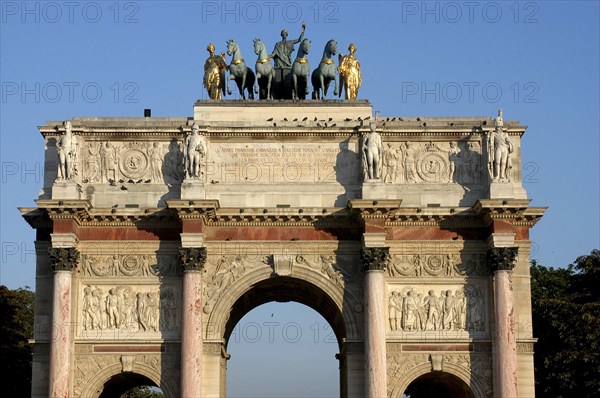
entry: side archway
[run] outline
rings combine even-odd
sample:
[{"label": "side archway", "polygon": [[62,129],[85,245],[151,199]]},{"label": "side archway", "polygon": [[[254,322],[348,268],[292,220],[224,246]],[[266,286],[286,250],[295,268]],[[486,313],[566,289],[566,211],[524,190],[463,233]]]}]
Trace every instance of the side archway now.
[{"label": "side archway", "polygon": [[121,364],[115,363],[101,370],[85,388],[80,396],[82,398],[98,398],[118,396],[114,394],[119,391],[125,392],[129,389],[141,385],[151,385],[161,388],[166,398],[175,398],[176,394],[171,385],[163,379],[161,381],[161,375],[158,371],[147,365],[138,363],[134,363],[133,368],[131,372],[123,372]]},{"label": "side archway", "polygon": [[447,392],[447,394],[439,395],[454,398],[487,398],[486,389],[476,377],[468,370],[454,364],[450,364],[444,363],[444,371],[432,371],[431,363],[424,363],[409,370],[396,384],[393,388],[391,394],[391,398],[401,398],[413,383],[427,383],[434,387],[438,386],[440,390]]}]

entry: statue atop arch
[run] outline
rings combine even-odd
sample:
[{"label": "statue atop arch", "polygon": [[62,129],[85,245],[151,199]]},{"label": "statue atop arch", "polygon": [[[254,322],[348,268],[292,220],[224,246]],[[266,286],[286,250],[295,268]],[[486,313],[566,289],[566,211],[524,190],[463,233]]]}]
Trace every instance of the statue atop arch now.
[{"label": "statue atop arch", "polygon": [[295,45],[303,41],[306,26],[306,22],[303,21],[301,33],[298,39],[294,40],[287,40],[288,32],[285,28],[281,32],[282,40],[276,43],[273,52],[269,57],[274,59],[275,77],[274,99],[291,99],[291,76],[290,74],[292,67],[291,53],[295,50]]}]

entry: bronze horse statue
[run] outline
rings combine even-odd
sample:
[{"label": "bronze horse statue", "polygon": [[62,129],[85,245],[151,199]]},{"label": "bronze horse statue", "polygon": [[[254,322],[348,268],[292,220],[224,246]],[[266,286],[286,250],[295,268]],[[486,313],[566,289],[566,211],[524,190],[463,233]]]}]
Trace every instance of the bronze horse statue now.
[{"label": "bronze horse statue", "polygon": [[337,42],[333,39],[328,41],[323,52],[323,55],[319,65],[313,72],[311,78],[313,89],[312,99],[325,99],[329,85],[333,79],[335,84],[334,95],[338,95],[338,82],[336,78],[337,73],[337,68],[333,60],[333,56],[337,53]]},{"label": "bronze horse statue", "polygon": [[253,88],[255,81],[255,73],[249,68],[246,65],[236,42],[232,39],[227,41],[227,54],[233,57],[228,69],[231,74],[227,80],[227,91],[230,96],[232,92],[230,85],[230,80],[235,80],[239,90],[241,98],[246,100],[244,90],[248,90],[248,99],[254,99],[252,88]]}]

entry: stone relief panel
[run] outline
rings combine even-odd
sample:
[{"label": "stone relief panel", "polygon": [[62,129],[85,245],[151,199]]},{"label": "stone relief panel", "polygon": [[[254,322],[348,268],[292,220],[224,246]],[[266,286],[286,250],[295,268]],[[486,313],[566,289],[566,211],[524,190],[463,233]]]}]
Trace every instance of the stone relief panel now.
[{"label": "stone relief panel", "polygon": [[175,138],[168,143],[141,141],[89,141],[84,144],[82,150],[82,159],[83,170],[81,182],[86,183],[107,183],[111,184],[124,183],[161,183],[174,184],[181,183],[184,174],[183,155],[180,143]]},{"label": "stone relief panel", "polygon": [[407,141],[403,143],[391,142],[386,143],[384,148],[382,173],[384,183],[393,184],[441,183],[480,184],[483,177],[481,144],[477,141],[427,142],[415,142]]},{"label": "stone relief panel", "polygon": [[388,331],[394,334],[398,333],[406,337],[426,337],[430,334],[435,335],[443,334],[446,338],[457,337],[477,336],[484,337],[489,329],[488,312],[487,308],[489,301],[487,291],[481,282],[480,284],[420,286],[404,286],[392,285],[388,286]]},{"label": "stone relief panel", "polygon": [[392,254],[386,272],[389,277],[450,277],[481,276],[488,275],[489,271],[487,265],[485,253],[475,253],[467,255],[461,255],[456,251],[447,249],[433,253],[425,251],[420,253],[408,254]]},{"label": "stone relief panel", "polygon": [[147,338],[153,334],[161,336],[174,335],[178,332],[180,313],[180,299],[175,286],[130,286],[122,285],[112,286],[84,285],[82,291],[79,308],[80,327],[78,329],[78,336],[85,339],[123,339],[141,337]]},{"label": "stone relief panel", "polygon": [[175,276],[180,274],[180,270],[178,266],[177,259],[175,255],[149,253],[150,254],[123,254],[103,255],[83,254],[81,264],[83,276],[88,277],[142,277],[165,276]]}]

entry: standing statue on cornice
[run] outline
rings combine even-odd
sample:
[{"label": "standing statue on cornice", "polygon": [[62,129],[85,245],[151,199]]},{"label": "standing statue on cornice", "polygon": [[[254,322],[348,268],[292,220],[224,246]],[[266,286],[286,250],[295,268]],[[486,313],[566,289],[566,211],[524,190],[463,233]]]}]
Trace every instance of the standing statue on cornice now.
[{"label": "standing statue on cornice", "polygon": [[364,175],[365,180],[377,180],[381,178],[381,171],[383,151],[383,146],[380,134],[376,132],[376,123],[372,121],[369,125],[370,129],[363,137],[362,152]]},{"label": "standing statue on cornice", "polygon": [[221,100],[223,95],[225,95],[225,72],[227,68],[225,54],[221,52],[221,55],[214,55],[215,49],[214,44],[210,43],[206,48],[210,55],[206,60],[204,66],[204,74],[203,83],[208,92],[209,98],[215,100]]},{"label": "standing statue on cornice", "polygon": [[192,127],[192,131],[190,135],[185,138],[184,145],[185,176],[185,178],[199,179],[202,175],[202,163],[206,155],[207,149],[204,136],[198,134],[199,130],[199,127],[195,122]]},{"label": "standing statue on cornice", "polygon": [[362,78],[360,68],[360,64],[354,54],[356,50],[356,47],[354,43],[350,43],[348,49],[350,53],[344,57],[340,52],[339,57],[339,65],[338,69],[340,76],[340,84],[339,95],[341,98],[342,90],[345,86],[345,99],[356,99],[359,89],[362,84]]},{"label": "standing statue on cornice", "polygon": [[303,22],[301,34],[297,40],[287,40],[288,32],[285,28],[281,32],[282,40],[276,43],[273,52],[269,57],[274,60],[275,68],[275,86],[274,99],[291,99],[291,78],[290,74],[292,67],[291,55],[294,50],[295,44],[299,43],[303,40],[306,26],[306,22]]},{"label": "standing statue on cornice", "polygon": [[488,156],[488,167],[493,182],[510,182],[509,172],[512,167],[510,155],[514,150],[514,146],[507,133],[503,123],[503,110],[499,109],[497,118],[495,120],[495,127],[493,132],[487,132]]},{"label": "standing statue on cornice", "polygon": [[65,130],[62,136],[58,140],[56,145],[59,159],[58,172],[57,180],[72,180],[76,172],[77,142],[72,133],[72,125],[70,121],[65,121],[64,124]]}]

